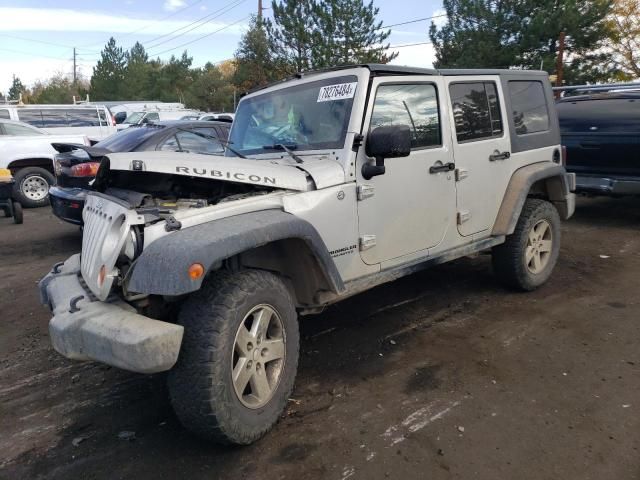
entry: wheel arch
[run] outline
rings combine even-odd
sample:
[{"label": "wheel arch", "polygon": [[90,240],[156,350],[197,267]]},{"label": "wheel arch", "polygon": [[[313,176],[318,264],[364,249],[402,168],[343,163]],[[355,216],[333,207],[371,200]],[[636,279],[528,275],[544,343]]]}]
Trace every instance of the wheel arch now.
[{"label": "wheel arch", "polygon": [[554,204],[563,220],[570,218],[575,208],[575,198],[572,189],[570,178],[563,166],[549,162],[543,162],[530,165],[520,168],[513,173],[507,188],[492,231],[492,235],[509,235],[513,233],[524,204],[528,197],[542,198]]},{"label": "wheel arch", "polygon": [[38,167],[43,168],[50,172],[50,173],[54,174],[53,162],[51,158],[41,157],[33,157],[35,158],[30,158],[14,160],[10,162],[7,166],[8,169],[11,170],[12,174],[19,170],[23,168],[30,167]]},{"label": "wheel arch", "polygon": [[[133,264],[127,279],[127,289],[131,292],[172,296],[183,295],[200,289],[207,276],[214,275],[216,270],[225,267],[232,269],[253,268],[275,272],[283,277],[300,305],[313,304],[316,293],[324,290],[338,293],[344,290],[344,284],[322,239],[314,227],[306,221],[276,209],[225,218],[181,230],[156,240],[143,251]],[[192,263],[201,263],[206,274],[196,280],[190,279],[187,272]]]}]

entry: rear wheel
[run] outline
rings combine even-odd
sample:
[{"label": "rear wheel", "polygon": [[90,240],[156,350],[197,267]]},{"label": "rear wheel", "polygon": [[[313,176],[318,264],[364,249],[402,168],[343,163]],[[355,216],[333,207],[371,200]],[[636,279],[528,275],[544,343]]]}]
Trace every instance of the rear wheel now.
[{"label": "rear wheel", "polygon": [[176,366],[169,374],[169,388],[171,400],[177,415],[185,427],[202,437],[225,444],[249,444],[260,438],[276,423],[285,406],[293,388],[298,361],[299,333],[293,298],[285,285],[277,276],[264,271],[249,270],[232,274],[222,273],[185,302],[179,315],[179,321],[185,328],[181,352]]},{"label": "rear wheel", "polygon": [[49,197],[48,195],[49,187],[55,183],[55,178],[50,172],[43,168],[39,167],[27,167],[19,170],[15,173],[14,196],[24,207],[31,208],[45,206],[49,204]]},{"label": "rear wheel", "polygon": [[539,199],[528,199],[523,207],[521,214],[513,234],[508,236],[504,244],[494,247],[492,253],[494,271],[501,282],[510,287],[526,291],[533,290],[547,281],[550,276],[557,261],[560,245],[560,219],[556,208],[547,201]]}]

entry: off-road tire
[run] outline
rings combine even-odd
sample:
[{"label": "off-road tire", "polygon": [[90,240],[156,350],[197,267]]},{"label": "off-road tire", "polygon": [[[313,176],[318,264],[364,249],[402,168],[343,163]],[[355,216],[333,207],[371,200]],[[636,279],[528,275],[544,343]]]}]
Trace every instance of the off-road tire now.
[{"label": "off-road tire", "polygon": [[[558,259],[561,235],[560,228],[560,218],[556,209],[550,202],[540,199],[529,198],[525,202],[513,234],[509,235],[504,243],[492,249],[492,261],[494,271],[500,282],[508,287],[523,291],[531,291],[545,283],[549,278]],[[540,272],[536,273],[531,272],[527,266],[526,257],[526,252],[529,235],[535,225],[543,219],[549,224],[551,232],[551,250],[546,264]]]},{"label": "off-road tire", "polygon": [[[236,273],[219,273],[198,291],[185,301],[178,316],[179,323],[184,326],[184,335],[180,353],[176,366],[169,372],[168,383],[171,402],[180,421],[188,429],[203,438],[224,444],[249,444],[257,440],[270,430],[277,421],[286,406],[294,385],[299,353],[299,335],[297,318],[293,298],[284,283],[275,275],[261,270],[247,270]],[[261,408],[251,409],[242,404],[235,392],[231,374],[233,353],[237,329],[251,309],[260,304],[268,304],[277,310],[283,325],[285,339],[285,359],[279,383],[269,401]]]},{"label": "off-road tire", "polygon": [[55,178],[53,174],[45,169],[40,167],[27,167],[17,170],[14,175],[15,183],[13,189],[13,197],[26,208],[35,208],[45,206],[49,204],[49,196],[48,194],[41,199],[32,199],[23,192],[21,187],[24,181],[31,177],[39,177],[47,182],[49,187],[55,184]]}]

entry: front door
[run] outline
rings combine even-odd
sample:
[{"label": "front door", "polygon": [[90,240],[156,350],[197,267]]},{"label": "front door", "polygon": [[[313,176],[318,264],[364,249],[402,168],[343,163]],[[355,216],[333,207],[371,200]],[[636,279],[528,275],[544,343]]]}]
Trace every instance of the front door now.
[{"label": "front door", "polygon": [[359,199],[358,210],[361,257],[365,263],[372,265],[422,251],[439,244],[442,240],[448,227],[455,224],[455,183],[447,113],[440,106],[444,81],[439,77],[428,79],[412,76],[403,78],[401,82],[375,78],[372,83],[371,101],[366,113],[364,129],[366,143],[366,133],[380,126],[397,125],[408,125],[412,133],[412,151],[408,157],[385,159],[386,173],[366,180],[361,175],[362,164],[373,161],[366,156],[365,148],[360,148],[357,167]]},{"label": "front door", "polygon": [[452,111],[451,127],[453,132],[453,148],[457,171],[457,180],[458,231],[463,236],[484,232],[489,233],[497,214],[511,172],[510,145],[501,86],[498,76],[487,76],[469,77],[465,76],[463,81],[450,76],[446,80]]}]

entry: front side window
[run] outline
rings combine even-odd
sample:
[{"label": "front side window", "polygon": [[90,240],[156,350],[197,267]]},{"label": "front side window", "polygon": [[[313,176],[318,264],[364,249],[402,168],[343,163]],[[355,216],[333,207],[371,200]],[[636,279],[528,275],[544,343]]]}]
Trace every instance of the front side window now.
[{"label": "front side window", "polygon": [[147,122],[152,122],[159,121],[159,114],[155,112],[151,112],[147,114],[144,119]]},{"label": "front side window", "polygon": [[380,126],[399,125],[409,125],[411,132],[411,145],[413,149],[437,146],[441,146],[441,137],[437,93],[433,84],[390,84],[380,86],[377,91],[370,124],[370,130]]},{"label": "front side window", "polygon": [[6,123],[5,122],[4,127],[6,135],[22,136],[27,135],[39,135],[44,133],[38,130],[25,126],[16,124]]},{"label": "front side window", "polygon": [[138,124],[142,119],[145,114],[145,112],[133,112],[127,116],[123,122],[125,124]]},{"label": "front side window", "polygon": [[547,104],[542,82],[538,81],[509,81],[508,84],[512,107],[512,112],[516,134],[521,135],[549,130],[549,116],[547,108]]},{"label": "front side window", "polygon": [[457,141],[461,142],[484,139],[502,135],[503,128],[496,86],[494,82],[466,82],[464,83],[452,83],[449,88],[456,131]]},{"label": "front side window", "polygon": [[284,144],[298,150],[331,149],[343,148],[350,119],[354,96],[358,87],[356,76],[346,75],[307,83],[285,88],[246,99],[240,103],[235,118],[230,140],[237,151],[247,154],[271,152],[273,145]]}]

